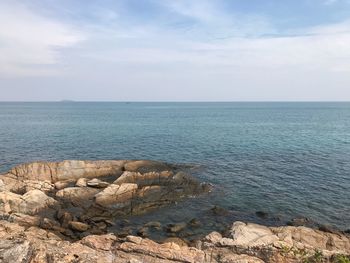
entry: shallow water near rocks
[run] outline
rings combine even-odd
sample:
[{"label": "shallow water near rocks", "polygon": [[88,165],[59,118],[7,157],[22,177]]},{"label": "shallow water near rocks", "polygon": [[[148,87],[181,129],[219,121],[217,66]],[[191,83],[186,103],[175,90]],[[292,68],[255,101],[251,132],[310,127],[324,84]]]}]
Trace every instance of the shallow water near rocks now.
[{"label": "shallow water near rocks", "polygon": [[[165,161],[171,163],[189,164],[192,174],[201,180],[213,183],[215,187],[213,193],[197,198],[189,199],[146,215],[129,219],[135,225],[141,225],[150,221],[161,221],[162,225],[179,222],[187,222],[196,217],[202,224],[201,230],[189,229],[194,236],[200,231],[210,231],[212,227],[220,229],[224,225],[236,220],[245,220],[269,224],[281,224],[293,217],[307,217],[315,221],[345,229],[350,229],[350,103],[128,103],[0,103],[0,170],[5,171],[16,164],[38,160],[87,159],[149,159]],[[229,215],[221,216],[207,215],[209,209],[216,205],[222,207],[230,211]],[[264,219],[255,216],[256,211],[268,212],[268,217]],[[150,234],[160,239],[162,234],[155,231]]]}]

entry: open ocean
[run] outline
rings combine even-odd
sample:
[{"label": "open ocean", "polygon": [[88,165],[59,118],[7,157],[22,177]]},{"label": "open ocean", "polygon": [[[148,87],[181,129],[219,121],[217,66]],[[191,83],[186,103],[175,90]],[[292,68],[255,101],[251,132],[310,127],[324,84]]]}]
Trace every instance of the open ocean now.
[{"label": "open ocean", "polygon": [[335,226],[341,229],[350,229],[350,103],[157,103],[93,103],[77,102],[47,103],[5,103],[0,103],[0,169],[2,173],[17,164],[38,160],[87,159],[153,159],[172,163],[189,164],[196,176],[215,185],[213,193],[195,200],[186,201],[175,208],[171,208],[152,214],[179,220],[197,217],[205,210],[216,204],[233,212],[237,219],[260,220],[253,217],[256,211],[268,212],[271,217],[280,217],[287,220],[294,217],[307,217],[320,223]]}]

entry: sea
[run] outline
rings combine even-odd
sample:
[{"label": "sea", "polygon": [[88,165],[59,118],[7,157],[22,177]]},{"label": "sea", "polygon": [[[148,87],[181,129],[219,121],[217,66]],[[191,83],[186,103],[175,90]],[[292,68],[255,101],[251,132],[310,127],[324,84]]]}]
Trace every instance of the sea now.
[{"label": "sea", "polygon": [[[212,192],[199,197],[194,197],[134,219],[136,221],[150,221],[156,219],[165,223],[186,221],[197,217],[208,229],[218,227],[233,220],[249,221],[273,225],[284,224],[294,218],[307,218],[311,221],[344,230],[350,229],[350,102],[197,102],[4,102],[0,102],[0,172],[4,172],[17,164],[40,160],[58,161],[68,159],[152,159],[182,165],[200,180],[213,184]],[[209,219],[209,213],[215,213],[215,218]],[[225,220],[218,220],[219,215],[225,215]]]}]

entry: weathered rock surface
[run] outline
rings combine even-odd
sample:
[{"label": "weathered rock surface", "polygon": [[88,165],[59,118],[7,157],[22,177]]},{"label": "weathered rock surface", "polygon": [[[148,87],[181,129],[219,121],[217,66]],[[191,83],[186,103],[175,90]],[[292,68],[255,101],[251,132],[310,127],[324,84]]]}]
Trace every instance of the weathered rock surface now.
[{"label": "weathered rock surface", "polygon": [[124,183],[120,185],[113,184],[109,186],[102,191],[95,195],[95,203],[104,207],[109,207],[113,206],[118,208],[122,206],[129,205],[134,196],[135,195],[138,188],[137,184],[125,183]]},{"label": "weathered rock surface", "polygon": [[127,161],[121,160],[95,161],[66,160],[68,161],[56,162],[37,162],[19,165],[11,169],[5,176],[19,180],[50,181],[48,182],[54,183],[58,181],[63,181],[71,179],[88,178],[95,178],[105,176],[109,176],[120,175]]},{"label": "weathered rock surface", "polygon": [[[342,242],[324,247],[316,241],[314,236],[316,232],[319,239],[334,239],[335,235],[301,227],[286,227],[270,228],[271,232],[265,231],[264,227],[253,224],[246,224],[239,222],[233,224],[232,231],[240,234],[233,237],[223,237],[218,233],[212,233],[201,241],[201,248],[189,247],[183,240],[176,238],[170,238],[161,244],[145,238],[130,236],[119,238],[113,234],[97,235],[89,235],[78,241],[67,241],[53,232],[36,227],[23,227],[17,223],[0,220],[0,262],[8,263],[13,262],[28,262],[32,263],[41,262],[47,263],[64,262],[84,262],[88,263],[101,262],[109,263],[122,262],[210,262],[233,262],[252,263],[275,262],[342,262],[337,260],[341,258],[346,259],[346,255],[350,254],[348,236],[336,235],[337,240]],[[277,239],[260,245],[256,245],[256,240],[250,238],[255,229],[259,235],[276,235]],[[280,248],[278,241],[284,242],[286,233],[292,241],[289,248]],[[300,243],[309,248],[301,251]],[[243,237],[245,243],[240,243]],[[222,239],[227,239],[223,243]],[[242,224],[246,225],[245,229]],[[302,233],[302,241],[300,238]]]},{"label": "weathered rock surface", "polygon": [[18,213],[22,213],[30,215],[38,214],[38,213],[51,207],[57,206],[58,202],[54,199],[48,196],[40,190],[31,190],[23,195],[19,195],[11,192],[4,191],[0,193],[0,210],[7,213],[11,213],[13,212]]}]

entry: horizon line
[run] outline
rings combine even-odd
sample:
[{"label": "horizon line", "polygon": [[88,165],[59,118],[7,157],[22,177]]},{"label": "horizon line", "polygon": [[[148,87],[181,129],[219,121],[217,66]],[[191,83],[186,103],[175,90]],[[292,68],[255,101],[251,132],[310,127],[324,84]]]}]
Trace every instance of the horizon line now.
[{"label": "horizon line", "polygon": [[37,100],[39,101],[33,100],[34,101],[28,100],[0,100],[0,103],[86,103],[90,103],[88,102],[95,103],[261,103],[279,103],[283,102],[296,103],[302,103],[307,102],[311,103],[326,102],[330,103],[335,102],[333,103],[340,102],[345,103],[350,102],[350,100],[216,100],[218,101],[202,100],[195,101],[189,100],[182,101],[174,100],[158,100],[154,101],[142,100],[118,100],[112,101],[106,100],[74,100]]}]

